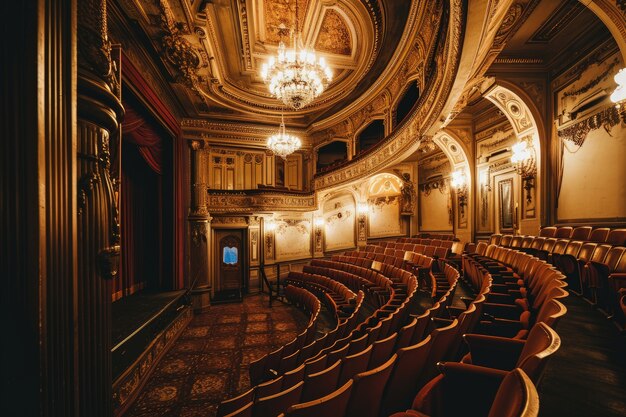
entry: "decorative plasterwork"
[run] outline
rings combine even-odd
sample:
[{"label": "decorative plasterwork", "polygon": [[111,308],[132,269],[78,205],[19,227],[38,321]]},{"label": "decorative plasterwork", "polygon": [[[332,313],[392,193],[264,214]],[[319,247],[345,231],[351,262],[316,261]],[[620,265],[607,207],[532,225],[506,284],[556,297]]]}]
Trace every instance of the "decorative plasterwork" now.
[{"label": "decorative plasterwork", "polygon": [[563,2],[555,12],[541,26],[530,38],[527,43],[531,44],[538,43],[548,43],[561,32],[566,25],[580,14],[585,8],[583,4],[576,0]]},{"label": "decorative plasterwork", "polygon": [[217,192],[209,191],[208,204],[209,213],[246,213],[268,211],[313,211],[317,209],[315,195],[311,194],[299,195],[287,195],[283,193],[269,192],[258,192],[252,193],[234,192],[230,193],[222,191]]},{"label": "decorative plasterwork", "polygon": [[325,14],[315,45],[315,49],[318,51],[322,51],[344,55],[350,55],[352,51],[352,43],[351,34],[345,22],[340,14],[335,9],[328,9]]},{"label": "decorative plasterwork", "polygon": [[439,33],[443,38],[439,38],[438,48],[434,50],[433,58],[439,71],[433,74],[421,96],[416,109],[402,126],[381,142],[376,149],[357,161],[329,173],[318,176],[314,180],[314,188],[318,190],[357,180],[398,162],[419,147],[419,139],[429,127],[433,125],[442,109],[453,82],[458,63],[462,29],[463,1],[455,0],[452,5],[450,11],[447,32]]},{"label": "decorative plasterwork", "polygon": [[558,129],[558,137],[563,140],[571,141],[577,146],[582,146],[589,132],[596,129],[603,127],[607,133],[610,133],[610,129],[620,123],[620,117],[619,112],[615,106],[611,105],[611,106],[600,111],[574,124],[562,129]]},{"label": "decorative plasterwork", "polygon": [[453,138],[446,132],[442,132],[437,134],[436,134],[433,140],[439,147],[444,153],[451,162],[455,165],[465,162],[467,159],[463,150],[457,140]]},{"label": "decorative plasterwork", "polygon": [[504,111],[507,116],[514,127],[517,135],[521,135],[534,127],[533,119],[526,105],[522,102],[520,98],[515,95],[509,90],[501,86],[497,86],[488,93],[486,97]]}]

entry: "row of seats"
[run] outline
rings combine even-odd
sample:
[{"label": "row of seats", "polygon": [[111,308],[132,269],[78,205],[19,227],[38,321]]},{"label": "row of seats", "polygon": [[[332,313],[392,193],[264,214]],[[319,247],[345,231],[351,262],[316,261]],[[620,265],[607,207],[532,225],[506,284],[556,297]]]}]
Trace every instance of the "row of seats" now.
[{"label": "row of seats", "polygon": [[356,301],[356,294],[342,283],[333,279],[320,275],[294,271],[290,271],[284,282],[284,285],[290,285],[307,289],[313,293],[324,302],[328,309],[334,316],[336,320],[341,317],[347,317],[353,312]]},{"label": "row of seats", "polygon": [[408,251],[417,253],[432,257],[436,257],[441,259],[445,259],[449,257],[451,253],[451,248],[429,244],[413,243],[390,242],[386,242],[377,242],[373,244],[366,245],[364,249],[367,252],[373,252],[377,254],[395,254],[395,252],[388,252],[388,250],[397,250]]},{"label": "row of seats", "polygon": [[547,237],[496,235],[491,237],[490,242],[501,246],[515,248],[535,255],[551,263],[566,275],[571,289],[597,307],[609,317],[613,318],[623,330],[626,325],[626,317],[622,308],[623,288],[626,288],[626,248],[624,244],[626,229],[596,229],[591,232],[591,227],[580,227],[573,230],[571,234],[576,238],[585,236],[591,239],[603,239],[602,243],[571,239],[559,239]]},{"label": "row of seats", "polygon": [[[466,414],[481,416],[538,416],[539,401],[536,387],[548,360],[560,347],[560,339],[554,328],[567,309],[557,300],[567,295],[563,288],[563,275],[542,260],[519,251],[491,246],[491,251],[462,256],[463,269],[465,281],[475,288],[484,287],[486,279],[490,281],[491,291],[484,295],[486,302],[482,303],[483,319],[477,327],[478,332],[502,330],[493,326],[494,321],[507,321],[502,318],[495,318],[494,313],[503,313],[506,318],[514,311],[520,316],[516,327],[521,328],[524,323],[534,322],[531,328],[508,337],[479,334],[466,334],[464,338],[469,352],[463,356],[460,363],[448,362],[439,364],[440,375],[430,381],[415,397],[410,410],[394,414],[393,417],[418,416],[455,416]],[[551,315],[543,311],[549,305],[555,305],[560,308]]]},{"label": "row of seats", "polygon": [[427,238],[431,239],[450,240],[455,240],[456,236],[454,234],[438,233],[434,233],[422,232],[418,234],[411,237],[416,238]]},{"label": "row of seats", "polygon": [[552,226],[541,228],[539,235],[540,237],[555,238],[561,238],[594,242],[599,243],[608,243],[614,245],[626,245],[626,229],[622,228],[617,229],[603,228],[597,228],[595,229],[591,226],[582,226],[578,227],[562,226],[560,227]]},{"label": "row of seats", "polygon": [[[329,366],[336,359],[342,359],[342,353],[348,354],[351,350],[359,350],[368,339],[372,341],[377,338],[376,329],[382,328],[382,321],[372,328],[360,326],[355,330],[347,325],[348,321],[354,321],[357,315],[353,313],[350,319],[341,323],[332,331],[327,333],[321,338],[317,340],[286,357],[283,353],[286,346],[256,362],[266,362],[272,362],[274,358],[280,357],[275,365],[277,378],[254,386],[250,391],[230,400],[222,402],[218,410],[218,416],[229,415],[232,411],[236,416],[238,412],[253,412],[258,415],[263,415],[269,404],[273,404],[276,400],[270,397],[277,394],[281,398],[293,398],[295,388],[301,381],[303,392],[309,393],[303,398],[308,398],[318,384],[309,383],[310,388],[306,388],[303,378],[316,373],[328,363]],[[402,305],[391,285],[391,281],[378,272],[372,270],[360,285],[369,290],[378,287],[386,296],[387,302],[381,306],[387,310],[395,308],[398,304]],[[411,295],[415,293],[417,283],[413,277],[413,283],[409,288]],[[363,324],[372,322],[377,316],[373,315]],[[310,277],[314,274],[302,273],[301,278]],[[237,410],[237,406],[244,404],[245,411]],[[362,303],[364,291],[359,291],[359,297]],[[269,405],[273,409],[277,405]],[[327,275],[328,280],[333,277]],[[315,260],[320,262],[324,260]]]},{"label": "row of seats", "polygon": [[285,298],[293,305],[303,310],[309,315],[310,319],[307,327],[313,325],[315,327],[321,310],[321,302],[316,296],[306,289],[292,286],[286,286],[284,292]]}]

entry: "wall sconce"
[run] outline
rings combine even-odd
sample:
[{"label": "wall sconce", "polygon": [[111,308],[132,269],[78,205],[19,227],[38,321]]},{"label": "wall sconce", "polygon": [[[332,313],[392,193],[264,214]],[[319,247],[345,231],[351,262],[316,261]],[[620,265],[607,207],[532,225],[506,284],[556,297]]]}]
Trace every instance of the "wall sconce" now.
[{"label": "wall sconce", "polygon": [[611,93],[610,99],[615,103],[618,110],[621,116],[623,122],[626,123],[626,68],[622,68],[613,78],[618,85],[612,94]]},{"label": "wall sconce", "polygon": [[531,191],[534,187],[534,182],[537,172],[535,153],[534,147],[530,141],[530,136],[513,145],[512,150],[511,162],[515,164],[517,172],[521,176],[523,183],[523,187],[526,191],[526,199],[527,203],[532,203],[532,195]]},{"label": "wall sconce", "polygon": [[485,169],[480,172],[479,180],[482,188],[487,191],[491,191],[491,188],[489,174],[489,169]]},{"label": "wall sconce", "polygon": [[324,219],[321,217],[316,217],[314,220],[314,225],[319,228],[321,228],[325,223]]},{"label": "wall sconce", "polygon": [[359,203],[357,206],[357,213],[360,215],[366,215],[368,212],[369,211],[369,207],[367,203]]},{"label": "wall sconce", "polygon": [[465,172],[461,170],[457,170],[452,173],[451,186],[456,190],[458,198],[459,203],[460,214],[462,218],[465,214],[464,209],[467,204],[467,181],[466,177]]},{"label": "wall sconce", "polygon": [[265,228],[267,232],[272,232],[276,230],[277,226],[276,224],[273,220],[269,220],[265,225]]},{"label": "wall sconce", "polygon": [[273,219],[269,219],[264,223],[265,233],[265,252],[268,257],[271,257],[273,252],[273,233],[277,227],[276,223]]},{"label": "wall sconce", "polygon": [[314,230],[315,246],[315,250],[319,252],[323,251],[322,242],[322,238],[323,228],[325,224],[324,218],[320,217],[315,217],[314,220]]}]

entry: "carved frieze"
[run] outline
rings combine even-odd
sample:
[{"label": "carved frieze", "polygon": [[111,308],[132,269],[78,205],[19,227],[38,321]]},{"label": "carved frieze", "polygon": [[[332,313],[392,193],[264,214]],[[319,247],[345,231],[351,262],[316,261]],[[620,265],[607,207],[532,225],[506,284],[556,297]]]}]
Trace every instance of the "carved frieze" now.
[{"label": "carved frieze", "polygon": [[577,146],[582,146],[589,132],[596,129],[604,128],[606,132],[610,134],[610,129],[620,123],[620,115],[618,109],[614,106],[610,106],[574,124],[562,129],[558,129],[558,137],[563,140],[571,141]]},{"label": "carved frieze", "polygon": [[239,193],[229,193],[209,191],[208,208],[211,213],[237,212],[274,211],[280,211],[284,210],[293,211],[313,211],[317,208],[314,194],[294,195],[284,195],[286,194],[256,192],[253,194],[241,192]]}]

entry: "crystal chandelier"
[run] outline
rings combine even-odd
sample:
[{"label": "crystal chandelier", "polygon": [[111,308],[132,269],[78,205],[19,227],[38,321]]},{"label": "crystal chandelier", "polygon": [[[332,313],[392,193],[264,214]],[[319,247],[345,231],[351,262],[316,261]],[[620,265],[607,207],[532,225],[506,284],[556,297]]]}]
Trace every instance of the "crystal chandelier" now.
[{"label": "crystal chandelier", "polygon": [[332,78],[332,74],[323,57],[317,58],[315,51],[306,49],[303,45],[301,34],[298,28],[298,1],[296,1],[295,8],[296,29],[291,31],[291,47],[287,49],[282,39],[279,44],[277,57],[270,57],[268,62],[263,64],[261,72],[262,78],[269,87],[269,91],[286,105],[296,110],[303,108],[321,94]]},{"label": "crystal chandelier", "polygon": [[285,159],[289,155],[301,148],[301,142],[299,138],[293,135],[287,134],[286,132],[283,115],[281,113],[281,122],[278,133],[269,137],[267,141],[267,148],[275,154]]}]

